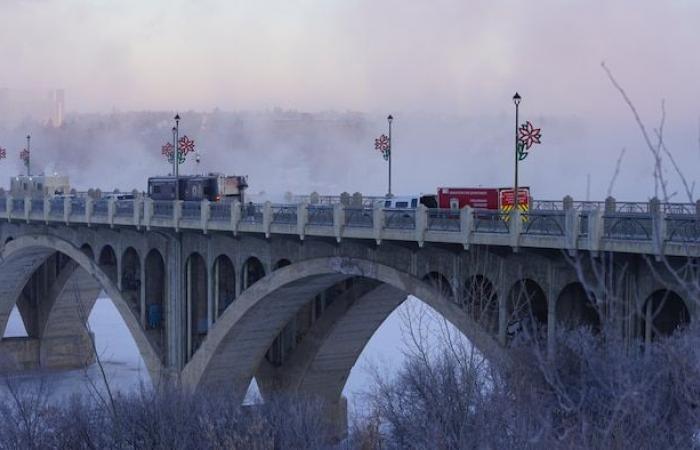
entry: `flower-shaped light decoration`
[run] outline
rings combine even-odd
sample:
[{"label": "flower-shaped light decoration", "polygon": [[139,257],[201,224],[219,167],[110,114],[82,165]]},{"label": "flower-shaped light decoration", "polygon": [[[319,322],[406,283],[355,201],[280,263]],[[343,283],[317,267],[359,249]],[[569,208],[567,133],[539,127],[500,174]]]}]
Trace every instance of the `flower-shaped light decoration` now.
[{"label": "flower-shaped light decoration", "polygon": [[178,142],[179,151],[184,155],[186,155],[189,153],[194,151],[194,149],[195,145],[194,140],[189,139],[186,135],[181,138]]},{"label": "flower-shaped light decoration", "polygon": [[20,159],[26,164],[28,164],[29,163],[30,153],[27,149],[23,149],[20,153]]},{"label": "flower-shaped light decoration", "polygon": [[7,155],[6,154],[6,149],[1,147],[0,148],[0,159],[5,159]]},{"label": "flower-shaped light decoration", "polygon": [[529,150],[532,146],[532,145],[541,143],[541,128],[534,128],[530,121],[529,120],[519,128],[519,141],[522,142],[526,150]]},{"label": "flower-shaped light decoration", "polygon": [[162,155],[171,159],[174,148],[172,144],[168,143],[167,143],[161,147],[161,151]]},{"label": "flower-shaped light decoration", "polygon": [[389,138],[386,135],[382,134],[379,138],[375,139],[375,149],[381,152],[384,159],[388,160],[390,155],[391,147]]}]

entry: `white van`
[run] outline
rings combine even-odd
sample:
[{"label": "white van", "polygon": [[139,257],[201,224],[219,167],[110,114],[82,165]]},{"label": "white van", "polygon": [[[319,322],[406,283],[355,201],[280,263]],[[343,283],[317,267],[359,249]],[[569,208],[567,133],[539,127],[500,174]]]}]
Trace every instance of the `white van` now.
[{"label": "white van", "polygon": [[385,209],[414,209],[418,207],[419,201],[419,196],[397,196],[395,197],[389,198],[382,200],[378,200],[377,204],[381,206]]}]

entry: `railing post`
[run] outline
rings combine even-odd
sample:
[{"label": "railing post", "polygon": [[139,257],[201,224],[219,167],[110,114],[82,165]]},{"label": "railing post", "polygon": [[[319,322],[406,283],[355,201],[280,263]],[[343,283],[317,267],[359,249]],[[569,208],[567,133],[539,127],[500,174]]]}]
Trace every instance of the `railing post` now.
[{"label": "railing post", "polygon": [[[344,226],[345,220],[345,204],[341,203],[333,204],[333,225],[335,237],[337,242],[341,242],[342,234]],[[349,203],[349,194],[345,193],[343,194],[347,194],[347,203]]]},{"label": "railing post", "polygon": [[423,246],[425,240],[425,236],[428,226],[428,211],[427,207],[423,204],[419,204],[415,211],[415,237],[419,247]]},{"label": "railing post", "polygon": [[614,197],[610,196],[605,199],[605,214],[607,215],[614,214],[616,211],[616,200]]},{"label": "railing post", "polygon": [[696,201],[696,215],[700,220],[700,199]]},{"label": "railing post", "polygon": [[382,238],[382,234],[384,226],[385,216],[383,206],[380,202],[376,202],[373,208],[373,216],[374,236],[377,244],[380,245]]},{"label": "railing post", "polygon": [[114,224],[115,204],[115,200],[114,198],[110,198],[108,199],[107,208],[107,214],[108,222],[110,226],[110,228],[113,228]]},{"label": "railing post", "polygon": [[[604,211],[598,207],[594,210],[590,211],[588,215],[588,247],[589,251],[596,253],[600,250],[602,241],[604,234]],[[606,199],[606,209],[608,205],[608,203]]]},{"label": "railing post", "polygon": [[174,200],[173,203],[173,226],[176,232],[178,232],[180,227],[180,222],[182,215],[182,207],[183,201],[181,200]]},{"label": "railing post", "polygon": [[47,195],[45,195],[43,201],[43,212],[45,224],[49,225],[48,224],[49,222],[50,208],[50,197]]},{"label": "railing post", "polygon": [[299,235],[300,240],[303,240],[305,236],[305,228],[308,222],[308,202],[302,202],[297,205],[297,231]]},{"label": "railing post", "polygon": [[208,230],[208,226],[210,217],[210,203],[207,199],[203,199],[201,203],[200,210],[201,225],[203,233],[206,234]]},{"label": "railing post", "polygon": [[565,248],[569,250],[575,250],[577,247],[579,228],[580,213],[574,207],[574,202],[572,196],[566,195],[563,200],[563,205],[565,216]]},{"label": "railing post", "polygon": [[513,251],[517,251],[519,247],[520,236],[522,229],[522,220],[520,210],[518,207],[514,207],[510,212],[509,229],[511,237],[511,246]]},{"label": "railing post", "polygon": [[153,200],[148,197],[143,200],[144,204],[144,224],[147,230],[150,230],[150,225],[152,220],[153,214]]},{"label": "railing post", "polygon": [[666,228],[665,213],[658,198],[655,197],[649,200],[648,209],[652,219],[652,242],[657,260],[664,253],[664,249],[666,238]]},{"label": "railing post", "polygon": [[24,212],[26,223],[29,223],[29,218],[31,210],[31,201],[32,201],[31,197],[25,195],[24,200]]},{"label": "railing post", "polygon": [[71,198],[67,196],[63,198],[64,221],[66,225],[68,225],[70,220],[70,216],[72,208]]},{"label": "railing post", "polygon": [[272,206],[270,201],[266,201],[263,206],[263,231],[267,239],[270,235],[270,229],[272,221],[273,216],[272,211]]},{"label": "railing post", "polygon": [[94,200],[92,197],[88,196],[84,198],[85,206],[85,221],[88,227],[92,226],[91,225],[94,208]]},{"label": "railing post", "polygon": [[240,223],[241,217],[241,203],[237,200],[231,204],[231,228],[235,237],[237,235],[238,229]]},{"label": "railing post", "polygon": [[8,195],[7,197],[6,204],[6,215],[9,223],[10,222],[11,222],[12,217],[12,213],[14,205],[14,199],[12,195]]},{"label": "railing post", "polygon": [[462,238],[462,243],[466,251],[469,248],[471,241],[474,224],[474,211],[471,206],[467,205],[460,209],[460,231]]},{"label": "railing post", "polygon": [[142,210],[141,206],[143,203],[143,199],[135,197],[134,196],[133,205],[133,223],[137,230],[140,229],[141,223],[141,210]]}]

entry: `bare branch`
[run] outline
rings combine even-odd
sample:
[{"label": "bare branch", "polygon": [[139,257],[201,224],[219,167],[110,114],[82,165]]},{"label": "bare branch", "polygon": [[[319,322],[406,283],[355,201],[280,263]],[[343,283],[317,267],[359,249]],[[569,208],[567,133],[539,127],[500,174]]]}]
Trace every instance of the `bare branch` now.
[{"label": "bare branch", "polygon": [[617,178],[620,172],[622,160],[626,150],[625,148],[622,148],[617,160],[614,172],[607,190],[607,197],[610,197],[612,194],[613,188]]}]

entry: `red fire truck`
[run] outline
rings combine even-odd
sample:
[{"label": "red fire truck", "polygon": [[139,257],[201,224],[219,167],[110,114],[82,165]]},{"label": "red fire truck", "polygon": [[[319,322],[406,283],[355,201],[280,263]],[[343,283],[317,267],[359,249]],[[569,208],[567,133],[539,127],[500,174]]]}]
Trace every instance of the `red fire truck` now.
[{"label": "red fire truck", "polygon": [[[445,209],[460,209],[465,206],[469,206],[476,209],[499,210],[511,210],[513,203],[513,188],[462,188],[442,187],[437,190],[437,202],[438,208]],[[518,199],[522,209],[528,210],[530,202],[530,192],[529,187],[520,187]]]}]

